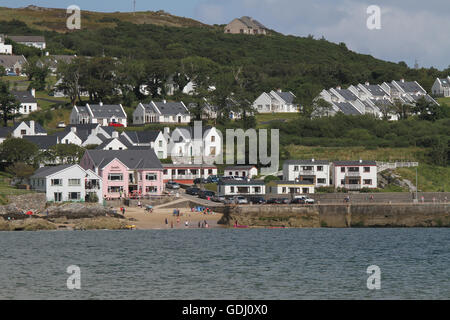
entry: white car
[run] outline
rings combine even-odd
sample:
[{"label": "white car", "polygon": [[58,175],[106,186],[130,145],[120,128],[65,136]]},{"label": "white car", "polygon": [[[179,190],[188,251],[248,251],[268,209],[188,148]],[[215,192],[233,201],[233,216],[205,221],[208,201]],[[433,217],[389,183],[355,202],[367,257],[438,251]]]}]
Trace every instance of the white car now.
[{"label": "white car", "polygon": [[246,198],[242,196],[238,196],[234,198],[235,203],[238,204],[248,204],[248,202],[247,198]]},{"label": "white car", "polygon": [[302,199],[300,200],[304,201],[305,204],[314,204],[314,199],[312,199],[306,196],[295,196],[294,199]]}]

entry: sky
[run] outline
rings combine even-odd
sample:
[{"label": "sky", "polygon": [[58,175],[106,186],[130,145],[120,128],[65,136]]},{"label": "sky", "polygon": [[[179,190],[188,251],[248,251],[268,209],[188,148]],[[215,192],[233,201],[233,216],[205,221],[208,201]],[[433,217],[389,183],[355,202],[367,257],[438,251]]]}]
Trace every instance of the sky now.
[{"label": "sky", "polygon": [[[312,35],[317,39],[323,37],[329,41],[346,43],[348,48],[359,53],[368,54],[380,59],[396,62],[403,61],[412,67],[416,60],[420,67],[435,67],[439,69],[447,68],[450,64],[450,38],[447,33],[450,28],[450,1],[446,0],[291,0],[136,0],[136,11],[163,10],[175,15],[192,18],[208,24],[226,24],[236,17],[251,16],[269,28],[288,35],[305,36]],[[22,7],[32,4],[45,7],[64,8],[70,5],[77,5],[83,10],[112,12],[117,11],[131,11],[133,7],[133,0],[1,0],[0,6],[11,7]],[[380,7],[380,29],[368,29],[367,20],[372,21],[372,12],[367,13],[367,8],[372,5]]]}]

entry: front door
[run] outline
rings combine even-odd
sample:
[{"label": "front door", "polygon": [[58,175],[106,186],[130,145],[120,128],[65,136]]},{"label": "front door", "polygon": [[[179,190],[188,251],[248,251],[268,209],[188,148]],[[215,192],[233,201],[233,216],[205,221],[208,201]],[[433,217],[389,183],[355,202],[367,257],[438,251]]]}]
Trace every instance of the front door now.
[{"label": "front door", "polygon": [[62,193],[60,192],[55,192],[54,195],[54,202],[61,202],[62,200]]}]

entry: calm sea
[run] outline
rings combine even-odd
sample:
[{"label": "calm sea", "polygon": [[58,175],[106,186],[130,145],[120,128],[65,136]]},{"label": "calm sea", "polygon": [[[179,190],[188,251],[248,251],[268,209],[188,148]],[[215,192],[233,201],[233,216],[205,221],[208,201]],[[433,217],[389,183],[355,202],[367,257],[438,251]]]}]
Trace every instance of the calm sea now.
[{"label": "calm sea", "polygon": [[[265,229],[244,230],[226,229],[199,229],[195,230],[107,231],[6,232],[0,233],[0,299],[7,299],[450,299],[450,229]],[[381,270],[381,290],[367,290],[367,267],[371,265],[377,265]],[[66,283],[69,274],[65,271],[69,265],[77,265],[81,271],[81,290],[68,290]]]}]

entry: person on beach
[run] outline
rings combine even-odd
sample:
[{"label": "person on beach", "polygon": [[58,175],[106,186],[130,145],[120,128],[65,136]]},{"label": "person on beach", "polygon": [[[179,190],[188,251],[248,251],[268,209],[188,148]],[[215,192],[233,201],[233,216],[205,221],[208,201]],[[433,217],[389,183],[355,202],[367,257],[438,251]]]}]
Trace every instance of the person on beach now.
[{"label": "person on beach", "polygon": [[189,222],[187,221],[185,221],[185,227],[189,227]]},{"label": "person on beach", "polygon": [[165,223],[167,227],[168,224],[168,220],[169,219],[165,218]]},{"label": "person on beach", "polygon": [[125,207],[122,207],[122,210],[124,216],[125,214]]},{"label": "person on beach", "polygon": [[173,228],[173,221],[171,221],[171,228]]},{"label": "person on beach", "polygon": [[201,224],[199,220],[198,224],[198,228],[201,228]]}]

